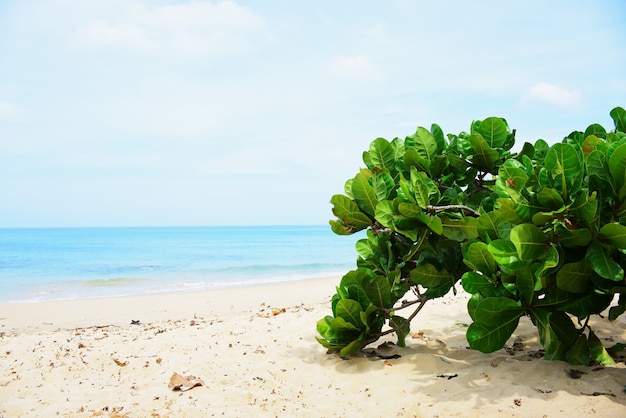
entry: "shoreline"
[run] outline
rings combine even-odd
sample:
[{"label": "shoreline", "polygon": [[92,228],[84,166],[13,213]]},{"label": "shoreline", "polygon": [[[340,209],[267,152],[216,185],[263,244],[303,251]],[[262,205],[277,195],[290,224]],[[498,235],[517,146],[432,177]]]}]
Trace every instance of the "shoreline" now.
[{"label": "shoreline", "polygon": [[[486,355],[468,349],[464,334],[469,321],[464,294],[434,300],[413,320],[406,348],[379,344],[396,341],[391,335],[371,346],[400,357],[385,360],[361,355],[345,360],[330,353],[315,341],[317,320],[330,313],[330,299],[340,278],[331,277],[278,284],[197,292],[44,302],[0,304],[0,417],[74,416],[79,417],[257,416],[264,417],[289,416],[315,417],[376,416],[423,417],[571,417],[622,416],[626,410],[626,367],[622,361],[613,367],[584,367],[542,360],[535,328],[523,319],[507,349]],[[626,320],[622,317],[609,328],[595,329],[599,339],[626,342]],[[182,392],[168,387],[173,373],[199,378],[203,384]],[[571,370],[579,371],[579,378],[571,378]]]},{"label": "shoreline", "polygon": [[[238,286],[201,290],[185,290],[159,293],[52,300],[15,302],[0,302],[0,330],[10,327],[17,329],[39,329],[72,328],[73,324],[81,326],[109,323],[122,326],[133,320],[139,320],[145,322],[159,320],[164,316],[173,316],[177,319],[182,316],[199,315],[207,312],[213,314],[220,312],[234,313],[239,310],[248,311],[256,305],[281,306],[292,302],[294,293],[299,296],[303,304],[321,303],[326,295],[333,295],[335,287],[340,281],[340,276],[316,278]],[[299,287],[306,289],[300,296]],[[172,305],[167,304],[173,301]]]}]

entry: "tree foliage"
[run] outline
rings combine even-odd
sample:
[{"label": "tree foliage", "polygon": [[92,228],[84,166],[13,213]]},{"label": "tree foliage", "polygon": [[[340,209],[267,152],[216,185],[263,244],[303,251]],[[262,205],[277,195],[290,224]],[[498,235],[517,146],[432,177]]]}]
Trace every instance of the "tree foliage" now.
[{"label": "tree foliage", "polygon": [[552,146],[540,139],[533,144],[524,142],[520,152],[512,152],[516,134],[501,117],[491,117],[471,123],[470,132],[444,135],[440,126],[420,127],[404,140],[376,138],[362,155],[365,167],[345,183],[345,194],[331,197],[335,219],[329,222],[333,231],[342,236],[366,229],[366,236],[357,242],[356,268],[343,276],[332,299],[332,314],[317,322],[320,344],[344,356],[352,354],[386,334],[396,333],[398,345],[403,346],[412,320],[429,300],[441,297],[460,287],[471,295],[467,307],[472,322],[465,334],[471,348],[487,353],[501,349],[517,327],[521,316],[528,316],[536,327],[547,358],[579,364],[614,362],[589,325],[589,318],[608,309],[611,322],[626,312],[626,142],[626,111],[619,107],[610,112],[616,129],[608,132],[602,125],[592,124],[584,132],[576,131]]}]

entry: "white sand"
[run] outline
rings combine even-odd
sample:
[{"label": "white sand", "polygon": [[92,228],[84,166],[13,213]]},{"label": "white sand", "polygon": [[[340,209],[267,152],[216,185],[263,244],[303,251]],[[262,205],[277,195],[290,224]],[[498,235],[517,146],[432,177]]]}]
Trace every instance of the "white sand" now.
[{"label": "white sand", "polygon": [[[115,417],[192,417],[215,416],[242,417],[405,417],[495,416],[518,417],[626,417],[626,370],[622,361],[615,367],[601,368],[574,366],[561,362],[548,362],[534,355],[539,348],[534,327],[525,320],[515,334],[525,347],[513,353],[502,350],[489,356],[467,349],[464,324],[469,323],[464,296],[450,297],[428,304],[413,322],[406,349],[393,349],[402,357],[391,360],[361,357],[344,360],[329,354],[315,341],[317,320],[331,312],[329,302],[339,278],[205,292],[133,297],[0,305],[0,417],[108,416]],[[626,321],[622,317],[616,323],[595,328],[600,338],[626,343]],[[180,393],[167,387],[174,372],[199,378],[206,384]],[[575,380],[567,374],[572,368],[585,373]],[[131,320],[140,320],[140,325],[131,325]]]}]

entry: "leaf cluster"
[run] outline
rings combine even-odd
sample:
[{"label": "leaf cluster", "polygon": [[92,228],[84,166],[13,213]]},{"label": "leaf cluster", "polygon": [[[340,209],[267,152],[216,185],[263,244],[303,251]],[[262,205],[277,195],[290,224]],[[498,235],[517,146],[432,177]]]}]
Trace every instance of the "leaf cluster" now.
[{"label": "leaf cluster", "polygon": [[[345,235],[366,230],[366,236],[357,242],[356,268],[343,277],[332,300],[332,314],[318,321],[319,342],[331,351],[350,356],[387,333],[396,332],[399,345],[403,345],[412,320],[428,301],[456,291],[459,285],[471,295],[467,308],[473,322],[466,332],[470,347],[486,353],[501,349],[517,327],[521,316],[528,316],[535,325],[547,359],[564,360],[574,364],[611,363],[612,359],[589,325],[589,318],[609,308],[609,321],[626,313],[626,132],[626,111],[619,107],[610,112],[616,128],[610,131],[594,123],[583,132],[575,131],[553,146],[540,139],[533,144],[526,142],[519,152],[512,152],[516,135],[503,118],[491,117],[471,123],[470,132],[445,135],[440,126],[418,127],[414,134],[403,139],[375,139],[363,154],[364,168],[346,182],[344,194],[331,197],[335,219],[329,222],[334,233]],[[414,309],[406,318],[397,314],[400,309]]]}]

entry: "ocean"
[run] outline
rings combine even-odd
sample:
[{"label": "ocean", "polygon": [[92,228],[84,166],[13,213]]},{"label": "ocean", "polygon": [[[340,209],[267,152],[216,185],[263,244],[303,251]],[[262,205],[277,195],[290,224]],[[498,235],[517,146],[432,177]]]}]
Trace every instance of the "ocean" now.
[{"label": "ocean", "polygon": [[354,268],[357,255],[354,244],[365,235],[339,236],[332,233],[329,226],[244,226],[238,227],[129,227],[77,228],[16,228],[0,229],[0,302],[24,302],[132,295],[213,289],[292,281],[340,275]]}]

